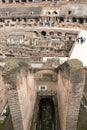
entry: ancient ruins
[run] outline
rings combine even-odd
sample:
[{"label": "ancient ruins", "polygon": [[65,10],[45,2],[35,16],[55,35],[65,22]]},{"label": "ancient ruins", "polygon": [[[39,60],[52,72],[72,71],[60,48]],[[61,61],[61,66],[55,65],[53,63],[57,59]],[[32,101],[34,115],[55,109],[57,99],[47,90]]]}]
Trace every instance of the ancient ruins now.
[{"label": "ancient ruins", "polygon": [[[2,113],[7,103],[9,107],[11,114],[14,130],[76,130],[77,126],[81,97],[82,99],[83,94],[87,100],[87,89],[85,77],[87,77],[87,70],[86,65],[87,61],[84,61],[82,53],[86,55],[84,49],[86,48],[87,38],[85,35],[87,35],[87,1],[85,0],[37,0],[0,0],[0,120],[2,120]],[[75,49],[75,47],[78,51],[76,52],[81,55],[81,57],[77,56]],[[83,47],[83,52],[78,50]],[[47,108],[47,112],[45,111]]]}]

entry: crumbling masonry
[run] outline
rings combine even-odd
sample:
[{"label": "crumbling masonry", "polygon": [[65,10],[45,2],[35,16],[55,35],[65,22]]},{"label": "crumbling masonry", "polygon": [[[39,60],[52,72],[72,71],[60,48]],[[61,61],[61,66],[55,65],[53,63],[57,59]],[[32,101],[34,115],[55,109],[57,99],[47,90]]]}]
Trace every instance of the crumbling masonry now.
[{"label": "crumbling masonry", "polygon": [[[63,63],[60,62],[59,57],[65,57],[69,58],[76,42],[77,37],[81,29],[87,30],[87,5],[85,0],[84,1],[78,0],[79,1],[69,0],[70,1],[63,0],[53,1],[47,0],[38,1],[36,0],[0,0],[0,67],[0,85],[1,83],[0,90],[0,114],[3,109],[7,102],[8,102],[10,108],[14,129],[15,130],[37,130],[37,122],[39,107],[39,105],[42,99],[49,99],[53,102],[55,110],[55,130],[76,130],[80,105],[80,101],[82,96],[85,82],[85,70],[81,62],[77,59],[69,60]],[[47,57],[47,60],[42,60]]]}]

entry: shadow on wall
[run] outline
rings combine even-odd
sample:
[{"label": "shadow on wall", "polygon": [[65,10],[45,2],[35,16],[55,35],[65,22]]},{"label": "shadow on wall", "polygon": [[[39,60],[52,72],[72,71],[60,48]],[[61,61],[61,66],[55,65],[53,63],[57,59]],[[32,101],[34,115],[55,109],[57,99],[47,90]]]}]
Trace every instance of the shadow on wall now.
[{"label": "shadow on wall", "polygon": [[80,107],[79,117],[78,121],[77,130],[87,130],[87,111],[83,105],[84,102],[84,105],[87,105],[87,102],[85,98],[83,96]]},{"label": "shadow on wall", "polygon": [[0,130],[14,130],[13,127],[12,121],[9,108],[7,109],[9,110],[7,110],[9,114],[6,118],[4,122],[2,123],[0,123]]},{"label": "shadow on wall", "polygon": [[39,104],[38,120],[37,126],[37,130],[55,130],[55,114],[54,105],[52,99],[46,98],[43,99],[42,98]]}]

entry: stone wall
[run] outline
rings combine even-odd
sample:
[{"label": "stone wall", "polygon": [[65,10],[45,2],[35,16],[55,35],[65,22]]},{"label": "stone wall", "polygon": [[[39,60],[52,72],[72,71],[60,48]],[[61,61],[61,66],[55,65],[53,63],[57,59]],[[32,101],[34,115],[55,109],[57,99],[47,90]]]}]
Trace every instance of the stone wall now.
[{"label": "stone wall", "polygon": [[25,71],[21,70],[20,74],[18,75],[17,84],[17,88],[19,100],[20,108],[22,116],[23,122],[24,130],[29,130],[31,126],[32,118],[34,110],[34,107],[36,99],[35,90],[34,85],[35,87],[34,82],[34,74],[30,72],[29,71],[26,75]]},{"label": "stone wall", "polygon": [[28,65],[22,64],[14,60],[10,60],[9,62],[8,60],[4,68],[3,73],[4,82],[6,83],[8,97],[8,101],[12,117],[13,124],[14,128],[14,130],[29,130],[31,126],[31,124],[33,113],[35,102],[36,97],[35,93],[34,82],[34,77],[33,73],[28,70]]},{"label": "stone wall", "polygon": [[0,70],[0,113],[1,113],[5,106],[7,102],[7,98],[5,85],[3,81],[1,68]]},{"label": "stone wall", "polygon": [[81,62],[77,60],[70,60],[66,62],[58,68],[58,91],[57,89],[58,95],[58,101],[59,111],[61,130],[76,130],[78,118],[79,110],[80,106],[80,102],[83,91],[85,79],[83,66]]}]

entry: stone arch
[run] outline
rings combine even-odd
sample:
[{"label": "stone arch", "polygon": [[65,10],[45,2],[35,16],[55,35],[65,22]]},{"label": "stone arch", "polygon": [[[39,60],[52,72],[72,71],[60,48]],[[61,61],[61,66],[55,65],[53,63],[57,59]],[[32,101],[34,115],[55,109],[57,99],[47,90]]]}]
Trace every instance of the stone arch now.
[{"label": "stone arch", "polygon": [[83,24],[84,21],[83,18],[79,18],[79,23],[82,24]]},{"label": "stone arch", "polygon": [[57,34],[58,36],[62,36],[62,33],[61,32],[57,32]]},{"label": "stone arch", "polygon": [[46,36],[47,32],[46,34],[46,31],[41,31],[41,35]]},{"label": "stone arch", "polygon": [[46,77],[42,77],[45,75],[46,76],[51,76],[51,77],[53,81],[57,81],[57,77],[58,77],[57,73],[51,70],[39,70],[41,71],[37,71],[35,74],[35,79],[38,80],[42,80]]},{"label": "stone arch", "polygon": [[54,35],[54,32],[52,31],[48,33],[50,34],[48,35]]},{"label": "stone arch", "polygon": [[72,19],[72,22],[77,22],[77,20],[74,16]]},{"label": "stone arch", "polygon": [[49,11],[45,14],[50,15],[51,15],[51,12]]},{"label": "stone arch", "polygon": [[36,31],[34,31],[34,34],[37,36],[40,34]]},{"label": "stone arch", "polygon": [[64,18],[62,17],[60,17],[59,20],[60,24],[62,22],[64,22]]},{"label": "stone arch", "polygon": [[21,2],[19,0],[15,0],[16,4],[17,3]]},{"label": "stone arch", "polygon": [[0,18],[0,22],[4,22],[4,19]]},{"label": "stone arch", "polygon": [[52,13],[53,15],[57,15],[58,14],[57,11],[53,11]]}]

